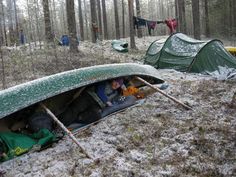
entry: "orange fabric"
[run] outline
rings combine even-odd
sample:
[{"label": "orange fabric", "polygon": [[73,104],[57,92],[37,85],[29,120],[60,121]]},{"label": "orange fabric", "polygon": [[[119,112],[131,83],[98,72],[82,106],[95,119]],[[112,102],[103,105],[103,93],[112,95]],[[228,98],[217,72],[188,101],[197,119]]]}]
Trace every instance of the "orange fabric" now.
[{"label": "orange fabric", "polygon": [[123,90],[123,96],[127,96],[132,95],[136,96],[138,98],[144,98],[144,94],[142,93],[141,93],[139,89],[133,86],[129,86],[126,90]]}]

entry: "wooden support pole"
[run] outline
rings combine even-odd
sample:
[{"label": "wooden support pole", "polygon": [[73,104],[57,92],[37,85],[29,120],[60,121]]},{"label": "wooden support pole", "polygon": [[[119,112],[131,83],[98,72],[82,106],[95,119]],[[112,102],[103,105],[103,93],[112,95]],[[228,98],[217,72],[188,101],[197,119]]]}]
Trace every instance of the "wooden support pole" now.
[{"label": "wooden support pole", "polygon": [[40,103],[41,107],[46,111],[48,115],[50,115],[51,118],[62,128],[64,132],[66,132],[69,137],[77,144],[82,151],[82,153],[84,153],[85,154],[87,158],[94,159],[89,155],[88,154],[85,150],[79,143],[75,137],[63,124],[64,123],[61,123],[55,115],[42,103]]},{"label": "wooden support pole", "polygon": [[169,98],[173,101],[181,105],[188,110],[193,110],[191,107],[181,102],[175,98],[167,94],[158,88],[155,87],[151,84],[143,79],[139,77],[136,77],[136,79],[142,82],[153,89],[165,96]]}]

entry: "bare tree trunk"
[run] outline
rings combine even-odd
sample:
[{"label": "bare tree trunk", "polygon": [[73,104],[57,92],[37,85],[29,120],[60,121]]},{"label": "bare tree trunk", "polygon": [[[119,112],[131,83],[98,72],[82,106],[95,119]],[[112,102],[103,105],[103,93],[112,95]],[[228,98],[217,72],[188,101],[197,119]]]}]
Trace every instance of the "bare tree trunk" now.
[{"label": "bare tree trunk", "polygon": [[104,39],[108,39],[108,35],[107,22],[106,7],[106,5],[105,0],[102,0],[102,7],[103,19],[103,23],[104,35]]},{"label": "bare tree trunk", "polygon": [[51,30],[54,34],[55,30],[54,21],[54,16],[52,8],[53,8],[52,5],[51,1],[49,0],[49,8],[50,20],[51,26]]},{"label": "bare tree trunk", "polygon": [[16,0],[13,0],[14,5],[15,17],[16,29],[15,34],[16,40],[16,44],[19,44],[19,29],[18,18],[16,4]]},{"label": "bare tree trunk", "polygon": [[178,0],[178,16],[179,14],[178,18],[179,20],[180,32],[181,32],[186,34],[187,30],[186,29],[186,24],[185,9],[185,1],[183,0]]},{"label": "bare tree trunk", "polygon": [[3,0],[0,0],[1,9],[2,13],[1,11],[2,14],[0,15],[2,15],[3,29],[5,44],[7,47],[8,45],[7,37],[6,28],[6,24],[5,20],[6,22],[5,16],[3,2]]},{"label": "bare tree trunk", "polygon": [[30,54],[31,62],[31,67],[33,75],[35,74],[35,70],[34,61],[32,54],[31,41],[32,40],[33,40],[32,32],[32,28],[31,23],[32,25],[31,16],[29,10],[29,0],[27,0],[27,11],[29,18],[29,30],[26,31],[29,31],[29,36],[30,36],[28,41],[29,45]]},{"label": "bare tree trunk", "polygon": [[122,20],[123,34],[123,38],[125,38],[125,7],[124,0],[122,0]]},{"label": "bare tree trunk", "polygon": [[86,5],[86,1],[84,0],[84,9],[85,17],[86,31],[86,36],[88,40],[89,36],[89,32],[87,31],[89,31],[88,22],[87,9]]},{"label": "bare tree trunk", "polygon": [[[140,4],[139,0],[136,0],[136,5],[137,17],[141,18],[141,13]],[[140,28],[137,29],[137,34],[138,38],[142,38],[142,29]]]},{"label": "bare tree trunk", "polygon": [[15,42],[15,35],[13,26],[13,22],[12,11],[13,10],[12,7],[12,2],[11,0],[7,0],[9,1],[5,1],[7,2],[8,14],[8,23],[9,33],[10,45],[13,45]]},{"label": "bare tree trunk", "polygon": [[2,86],[4,90],[6,87],[5,74],[5,69],[3,55],[2,50],[2,46],[1,44],[0,49],[1,60],[2,68]]},{"label": "bare tree trunk", "polygon": [[90,0],[91,16],[91,20],[92,28],[91,26],[92,41],[94,43],[96,43],[98,36],[98,27],[97,20],[96,9],[96,5],[94,0]]},{"label": "bare tree trunk", "polygon": [[232,0],[233,5],[232,6],[232,10],[233,14],[232,12],[233,24],[233,28],[234,36],[234,40],[236,40],[235,37],[236,39],[236,15],[235,11],[236,7],[236,1],[234,0]]},{"label": "bare tree trunk", "polygon": [[66,0],[67,17],[68,28],[70,45],[70,51],[74,52],[78,52],[77,43],[76,26],[75,15],[74,4],[74,0]]},{"label": "bare tree trunk", "polygon": [[56,7],[55,0],[53,0],[52,2],[53,10],[53,14],[52,12],[53,18],[52,17],[53,21],[53,27],[54,37],[55,37],[58,31],[58,25],[57,18]]},{"label": "bare tree trunk", "polygon": [[68,33],[67,30],[67,24],[65,14],[65,12],[64,5],[65,7],[64,2],[62,2],[61,5],[61,9],[63,20],[62,19],[63,23],[63,34],[67,34]]},{"label": "bare tree trunk", "polygon": [[102,38],[103,34],[101,33],[103,33],[102,28],[102,20],[101,9],[101,5],[100,0],[97,0],[98,14],[99,29],[99,34]]},{"label": "bare tree trunk", "polygon": [[178,23],[177,28],[178,33],[180,31],[179,18],[179,13],[178,0],[175,0],[175,17]]},{"label": "bare tree trunk", "polygon": [[208,4],[208,0],[204,0],[205,10],[205,26],[206,30],[205,33],[206,37],[210,37],[210,32],[209,19]]},{"label": "bare tree trunk", "polygon": [[134,30],[134,26],[133,17],[134,13],[133,0],[128,0],[129,11],[129,15],[130,31],[130,45],[131,49],[136,49],[135,41]]},{"label": "bare tree trunk", "polygon": [[[0,49],[1,63],[2,68],[1,66],[1,68],[2,72],[1,70],[2,76],[2,86],[4,90],[6,87],[6,86],[5,82],[6,84],[5,79],[5,69],[3,55],[2,51],[3,39],[2,24],[2,19],[3,21],[2,16],[1,14],[0,19],[0,23],[1,21],[0,26]],[[0,3],[2,3],[1,1]]]},{"label": "bare tree trunk", "polygon": [[45,28],[45,33],[47,42],[53,42],[53,36],[51,27],[50,16],[49,5],[48,0],[44,0],[42,1],[43,5],[44,16]]},{"label": "bare tree trunk", "polygon": [[115,25],[116,39],[120,39],[120,34],[119,23],[118,8],[117,4],[117,0],[112,0],[114,1],[114,5],[115,19]]},{"label": "bare tree trunk", "polygon": [[79,15],[79,19],[80,31],[80,40],[83,41],[84,39],[84,29],[83,22],[84,24],[83,20],[83,16],[82,9],[81,0],[78,0]]},{"label": "bare tree trunk", "polygon": [[200,24],[200,17],[199,4],[199,0],[192,0],[192,10],[193,20],[194,34],[194,38],[199,39],[200,39],[200,29],[201,31]]},{"label": "bare tree trunk", "polygon": [[[3,31],[3,26],[2,28],[3,21],[2,14],[0,14],[0,47],[2,47],[3,43],[4,45]],[[0,11],[0,13],[1,13],[1,12]],[[1,52],[2,52],[3,51],[1,51]],[[1,50],[1,48],[0,49]]]},{"label": "bare tree trunk", "polygon": [[39,5],[38,0],[33,1],[36,3],[35,10],[36,20],[37,24],[36,29],[37,27],[37,34],[39,35],[37,35],[40,47],[41,50],[41,38],[40,29],[39,25],[40,27],[39,18],[39,13],[38,15],[39,9]]},{"label": "bare tree trunk", "polygon": [[229,15],[230,23],[229,27],[230,29],[230,34],[229,34],[231,39],[234,39],[232,38],[236,37],[236,13],[235,15],[236,1],[234,0],[229,0],[230,5],[229,8],[229,13],[230,11]]},{"label": "bare tree trunk", "polygon": [[[29,42],[33,41],[32,28],[32,22],[31,15],[29,10],[30,10],[29,0],[27,0],[27,11],[29,19],[29,25],[28,23],[29,27],[29,31],[28,29],[29,37],[29,38],[28,42],[31,43]],[[31,48],[31,44],[28,45],[30,45]]]}]

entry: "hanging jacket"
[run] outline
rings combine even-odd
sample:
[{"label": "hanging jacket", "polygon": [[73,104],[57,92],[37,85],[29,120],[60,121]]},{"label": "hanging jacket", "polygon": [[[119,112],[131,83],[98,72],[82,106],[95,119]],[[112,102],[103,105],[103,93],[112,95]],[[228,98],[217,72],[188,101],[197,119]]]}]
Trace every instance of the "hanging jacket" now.
[{"label": "hanging jacket", "polygon": [[134,16],[133,18],[134,22],[134,28],[138,28],[137,29],[140,27],[145,26],[146,28],[147,24],[147,21],[144,19],[137,17]]},{"label": "hanging jacket", "polygon": [[168,19],[170,20],[165,20],[166,25],[168,26],[170,30],[170,34],[171,34],[176,31],[177,24],[177,20],[175,19]]},{"label": "hanging jacket", "polygon": [[149,35],[151,35],[151,30],[154,30],[156,26],[157,22],[156,24],[156,21],[147,21],[147,23]]}]

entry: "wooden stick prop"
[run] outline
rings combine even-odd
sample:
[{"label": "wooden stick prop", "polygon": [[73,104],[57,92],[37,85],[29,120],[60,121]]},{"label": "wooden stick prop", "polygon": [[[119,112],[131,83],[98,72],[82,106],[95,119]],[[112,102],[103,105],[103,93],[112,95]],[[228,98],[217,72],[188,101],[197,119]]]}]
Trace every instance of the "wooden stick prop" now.
[{"label": "wooden stick prop", "polygon": [[41,107],[48,113],[46,114],[49,114],[52,119],[64,130],[67,134],[79,147],[79,148],[83,151],[81,152],[85,154],[87,158],[94,159],[89,155],[88,154],[85,150],[79,143],[73,134],[64,126],[52,112],[42,103],[40,103]]},{"label": "wooden stick prop", "polygon": [[141,78],[136,76],[136,80],[137,79],[150,87],[160,93],[169,98],[173,101],[181,105],[188,110],[194,110],[192,108],[185,104],[181,102],[175,98],[167,94],[158,88],[154,87],[153,85]]}]

